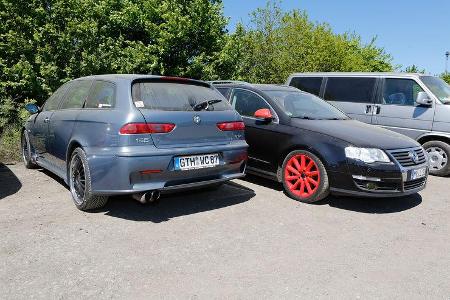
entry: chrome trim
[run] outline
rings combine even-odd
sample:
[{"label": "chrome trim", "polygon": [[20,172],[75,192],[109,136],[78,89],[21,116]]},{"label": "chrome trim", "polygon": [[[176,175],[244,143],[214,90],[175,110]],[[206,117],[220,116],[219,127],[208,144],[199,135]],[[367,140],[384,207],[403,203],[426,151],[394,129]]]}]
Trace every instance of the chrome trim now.
[{"label": "chrome trim", "polygon": [[352,175],[353,178],[358,180],[371,181],[381,182],[381,178],[372,177],[368,177],[360,175]]}]

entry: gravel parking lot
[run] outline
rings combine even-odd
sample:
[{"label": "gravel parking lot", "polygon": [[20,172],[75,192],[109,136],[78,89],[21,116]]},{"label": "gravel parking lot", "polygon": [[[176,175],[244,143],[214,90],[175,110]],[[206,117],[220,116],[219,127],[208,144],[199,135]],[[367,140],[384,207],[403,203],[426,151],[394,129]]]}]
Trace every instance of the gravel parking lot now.
[{"label": "gravel parking lot", "polygon": [[73,204],[67,187],[50,173],[39,170],[27,170],[21,165],[2,165],[0,169],[0,299],[15,299],[146,298],[273,298],[315,297],[322,298],[450,299],[450,178],[431,177],[427,189],[418,195],[397,199],[379,199],[329,198],[315,206],[298,203],[285,196],[278,184],[254,177],[232,182],[215,191],[201,191],[165,196],[157,206],[144,206],[128,197],[112,198],[104,209],[91,213],[79,212]]}]

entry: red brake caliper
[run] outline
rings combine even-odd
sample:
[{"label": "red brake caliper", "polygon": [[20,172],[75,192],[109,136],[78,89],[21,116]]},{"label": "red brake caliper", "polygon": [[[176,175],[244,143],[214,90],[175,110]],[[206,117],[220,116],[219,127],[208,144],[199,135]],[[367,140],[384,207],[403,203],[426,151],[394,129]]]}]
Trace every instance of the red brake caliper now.
[{"label": "red brake caliper", "polygon": [[290,191],[297,196],[301,198],[307,198],[314,194],[317,190],[319,186],[320,182],[320,173],[317,164],[308,156],[304,154],[298,154],[291,157],[287,163],[284,171],[286,184]]}]

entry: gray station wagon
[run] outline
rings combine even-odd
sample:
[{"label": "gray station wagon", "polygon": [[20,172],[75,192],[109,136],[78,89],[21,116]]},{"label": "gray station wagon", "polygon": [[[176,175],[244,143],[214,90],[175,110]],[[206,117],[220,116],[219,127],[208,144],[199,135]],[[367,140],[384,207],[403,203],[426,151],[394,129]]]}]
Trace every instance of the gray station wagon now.
[{"label": "gray station wagon", "polygon": [[430,164],[430,174],[444,176],[450,175],[450,86],[441,79],[436,77],[419,74],[397,73],[295,73],[288,78],[287,84],[302,90],[319,96],[339,108],[352,118],[371,124],[381,126],[408,136],[421,143],[428,153]]},{"label": "gray station wagon", "polygon": [[63,85],[46,101],[41,109],[30,103],[26,107],[32,114],[25,123],[22,138],[22,152],[25,165],[29,168],[40,166],[58,175],[68,184],[75,204],[81,210],[94,209],[105,205],[109,195],[130,194],[142,202],[158,200],[160,192],[186,189],[210,185],[216,186],[226,181],[244,176],[247,157],[247,145],[244,138],[244,124],[239,114],[234,111],[223,96],[210,84],[200,81],[181,78],[138,75],[101,75],[76,79]]}]

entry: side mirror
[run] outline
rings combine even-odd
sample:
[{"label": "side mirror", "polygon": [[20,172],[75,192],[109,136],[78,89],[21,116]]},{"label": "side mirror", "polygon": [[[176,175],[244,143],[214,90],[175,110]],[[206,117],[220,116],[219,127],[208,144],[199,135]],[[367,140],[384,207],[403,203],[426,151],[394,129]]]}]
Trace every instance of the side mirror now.
[{"label": "side mirror", "polygon": [[420,105],[428,106],[432,106],[433,100],[431,99],[430,98],[426,92],[419,92],[416,99],[416,103],[418,103]]},{"label": "side mirror", "polygon": [[271,113],[270,109],[259,109],[254,113],[254,117],[259,120],[261,121],[268,122],[272,121],[273,119],[272,113]]},{"label": "side mirror", "polygon": [[35,104],[29,103],[31,104],[27,104],[26,103],[25,108],[29,113],[34,114],[39,112],[40,111],[39,107]]}]

